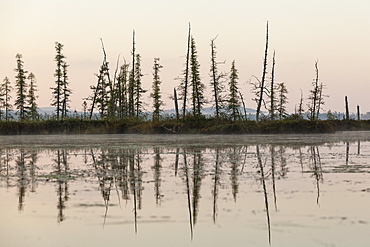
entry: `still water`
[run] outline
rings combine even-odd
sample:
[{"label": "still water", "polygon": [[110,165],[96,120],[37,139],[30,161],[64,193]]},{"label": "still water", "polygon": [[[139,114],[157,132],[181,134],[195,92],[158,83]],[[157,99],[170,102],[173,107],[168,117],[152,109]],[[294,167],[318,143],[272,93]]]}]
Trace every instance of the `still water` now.
[{"label": "still water", "polygon": [[308,135],[108,135],[0,136],[0,232],[1,246],[370,246],[370,132],[342,132],[334,134]]}]

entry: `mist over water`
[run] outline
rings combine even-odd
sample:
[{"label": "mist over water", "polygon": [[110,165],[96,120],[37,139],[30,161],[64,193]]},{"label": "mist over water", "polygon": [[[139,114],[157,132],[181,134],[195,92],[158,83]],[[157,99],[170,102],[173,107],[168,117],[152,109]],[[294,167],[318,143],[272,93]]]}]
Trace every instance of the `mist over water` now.
[{"label": "mist over water", "polygon": [[344,132],[333,134],[311,135],[102,135],[0,136],[0,217],[1,221],[0,234],[3,246],[237,246],[367,246],[370,227],[370,216],[367,212],[370,201],[370,132]]}]

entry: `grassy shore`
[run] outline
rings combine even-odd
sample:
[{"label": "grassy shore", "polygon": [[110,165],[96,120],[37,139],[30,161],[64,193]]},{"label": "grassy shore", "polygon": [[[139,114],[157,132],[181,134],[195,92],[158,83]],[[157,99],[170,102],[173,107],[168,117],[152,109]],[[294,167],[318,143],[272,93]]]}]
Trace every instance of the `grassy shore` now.
[{"label": "grassy shore", "polygon": [[341,131],[370,130],[370,120],[354,121],[356,120],[321,120],[317,121],[299,120],[289,120],[263,121],[257,122],[248,120],[242,121],[232,121],[223,119],[211,118],[204,118],[200,119],[190,118],[182,120],[177,120],[173,119],[160,121],[143,121],[136,119],[128,119],[119,121],[70,119],[67,120],[21,121],[0,122],[0,135],[7,135],[38,134],[260,134],[315,133],[329,133]]}]

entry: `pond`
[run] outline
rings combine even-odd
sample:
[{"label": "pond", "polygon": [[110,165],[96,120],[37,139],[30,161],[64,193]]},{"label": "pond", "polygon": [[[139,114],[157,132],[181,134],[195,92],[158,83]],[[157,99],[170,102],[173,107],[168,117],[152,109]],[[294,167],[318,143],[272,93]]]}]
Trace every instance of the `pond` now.
[{"label": "pond", "polygon": [[368,209],[370,205],[370,132],[342,132],[333,134],[297,135],[65,135],[43,136],[0,136],[0,237],[2,246],[369,246],[370,216]]}]

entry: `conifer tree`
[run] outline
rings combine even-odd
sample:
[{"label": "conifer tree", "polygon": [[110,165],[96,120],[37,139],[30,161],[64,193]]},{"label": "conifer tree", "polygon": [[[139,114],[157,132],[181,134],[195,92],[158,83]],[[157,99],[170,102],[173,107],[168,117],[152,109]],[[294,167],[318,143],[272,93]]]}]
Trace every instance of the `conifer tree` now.
[{"label": "conifer tree", "polygon": [[192,99],[193,115],[196,116],[200,116],[202,107],[203,106],[205,102],[205,98],[204,93],[205,87],[203,83],[201,82],[200,73],[200,65],[198,61],[198,57],[194,38],[192,36],[191,40],[190,63],[190,80],[192,88]]},{"label": "conifer tree", "polygon": [[67,74],[67,69],[69,65],[66,64],[66,62],[63,62],[62,67],[63,77],[63,81],[62,86],[63,84],[62,95],[62,111],[61,118],[63,119],[67,117],[68,110],[69,106],[70,98],[69,100],[72,91],[71,90],[69,87],[68,75]]},{"label": "conifer tree", "polygon": [[154,58],[153,75],[152,92],[150,95],[153,99],[153,109],[154,107],[153,116],[153,120],[155,121],[159,119],[160,113],[162,111],[161,107],[163,106],[163,102],[161,99],[161,95],[160,86],[161,82],[159,74],[161,68],[163,68],[163,66],[159,64],[159,58]]},{"label": "conifer tree", "polygon": [[116,83],[117,83],[116,88],[117,113],[119,119],[123,119],[124,117],[128,115],[128,100],[127,96],[128,86],[128,77],[129,73],[128,69],[129,65],[125,61],[124,63],[120,68]]},{"label": "conifer tree", "polygon": [[211,76],[211,86],[213,94],[214,103],[216,112],[216,117],[219,117],[220,111],[221,106],[222,108],[222,103],[223,103],[221,94],[224,88],[223,89],[222,81],[221,81],[224,76],[224,74],[219,74],[218,69],[218,63],[216,60],[216,47],[214,42],[217,37],[211,40],[211,66],[210,70]]},{"label": "conifer tree", "polygon": [[6,110],[5,111],[5,121],[8,121],[10,117],[9,114],[9,112],[12,108],[12,106],[10,102],[11,98],[10,92],[11,93],[13,89],[11,85],[8,77],[5,77],[2,84],[0,86],[0,93],[2,100],[2,109]]},{"label": "conifer tree", "polygon": [[63,46],[65,46],[58,42],[55,42],[56,55],[54,60],[56,63],[56,69],[54,74],[55,78],[55,84],[56,84],[54,88],[50,88],[53,90],[52,93],[52,101],[51,105],[56,107],[56,116],[57,120],[60,120],[60,116],[62,115],[62,105],[63,99],[62,101],[63,93],[63,67],[65,56],[62,54]]},{"label": "conifer tree", "polygon": [[135,116],[138,117],[139,117],[143,110],[142,94],[143,94],[147,91],[142,88],[142,82],[141,77],[142,79],[143,75],[141,71],[141,58],[140,54],[136,54],[135,68],[134,75],[134,98],[135,112]]},{"label": "conifer tree", "polygon": [[277,108],[278,116],[280,120],[284,118],[288,115],[286,108],[286,103],[287,105],[288,101],[287,95],[288,91],[284,83],[282,82],[280,83],[278,83],[277,89],[278,97],[278,101]]},{"label": "conifer tree", "polygon": [[235,65],[235,59],[232,63],[229,79],[229,91],[228,108],[231,113],[231,117],[235,122],[239,116],[240,116],[239,111],[240,104],[238,96],[238,72]]},{"label": "conifer tree", "polygon": [[22,61],[22,57],[21,53],[16,55],[17,62],[17,66],[15,70],[17,74],[16,75],[16,100],[14,105],[18,111],[19,119],[23,121],[26,117],[27,110],[26,109],[27,88],[26,79],[26,75],[28,72],[24,70],[24,62]]},{"label": "conifer tree", "polygon": [[312,83],[312,88],[310,91],[309,101],[310,101],[308,105],[309,117],[310,120],[316,120],[319,118],[320,110],[322,110],[322,107],[325,103],[323,98],[328,96],[324,95],[323,96],[323,91],[324,85],[320,81],[319,76],[318,61],[316,61],[315,64],[315,72],[316,76]]},{"label": "conifer tree", "polygon": [[134,117],[135,115],[135,60],[136,56],[135,51],[135,29],[133,32],[132,57],[132,66],[131,71],[129,76],[128,93],[128,112],[130,117]]},{"label": "conifer tree", "polygon": [[29,119],[34,120],[38,119],[39,116],[38,111],[38,106],[36,100],[38,97],[36,94],[37,89],[36,80],[36,79],[33,73],[30,73],[28,77],[27,78],[29,81],[29,88],[27,97],[27,101],[28,107],[27,105],[28,110],[27,114]]}]

